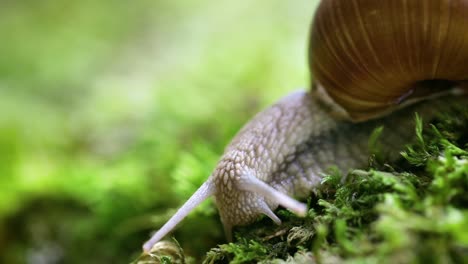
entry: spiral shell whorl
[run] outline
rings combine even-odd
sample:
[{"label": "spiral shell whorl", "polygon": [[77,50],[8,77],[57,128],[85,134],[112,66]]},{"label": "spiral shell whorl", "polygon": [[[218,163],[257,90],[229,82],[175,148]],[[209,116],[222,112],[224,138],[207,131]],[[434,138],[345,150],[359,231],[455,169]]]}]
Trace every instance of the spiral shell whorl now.
[{"label": "spiral shell whorl", "polygon": [[429,0],[425,1],[391,0],[327,0],[320,3],[314,19],[309,47],[309,60],[311,72],[315,82],[324,88],[332,99],[346,110],[351,119],[359,121],[379,116],[390,111],[407,98],[425,97],[444,88],[468,80],[468,0]]}]

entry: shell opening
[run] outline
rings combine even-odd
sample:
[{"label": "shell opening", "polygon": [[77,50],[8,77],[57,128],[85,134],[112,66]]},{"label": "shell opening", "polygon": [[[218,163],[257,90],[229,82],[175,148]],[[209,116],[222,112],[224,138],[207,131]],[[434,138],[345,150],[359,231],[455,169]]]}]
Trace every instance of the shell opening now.
[{"label": "shell opening", "polygon": [[417,100],[417,101],[431,97],[435,95],[442,95],[448,93],[450,88],[455,88],[459,84],[455,81],[441,79],[431,79],[419,81],[411,85],[411,92],[405,96],[400,97],[398,103],[400,103],[406,100]]}]

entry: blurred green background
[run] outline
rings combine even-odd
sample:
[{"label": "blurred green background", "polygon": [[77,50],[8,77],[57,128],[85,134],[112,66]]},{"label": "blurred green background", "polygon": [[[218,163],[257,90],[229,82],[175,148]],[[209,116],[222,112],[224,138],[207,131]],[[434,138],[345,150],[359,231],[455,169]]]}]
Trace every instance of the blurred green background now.
[{"label": "blurred green background", "polygon": [[[241,1],[218,0],[152,1],[91,0],[71,1],[49,0],[3,0],[0,6],[0,263],[128,263],[140,253],[141,245],[152,231],[160,227],[169,217],[209,175],[224,147],[239,128],[254,114],[290,91],[306,87],[309,81],[306,64],[307,35],[316,0],[285,1],[281,0]],[[183,223],[175,234],[188,254],[199,256],[224,238],[214,207],[210,201]]]}]

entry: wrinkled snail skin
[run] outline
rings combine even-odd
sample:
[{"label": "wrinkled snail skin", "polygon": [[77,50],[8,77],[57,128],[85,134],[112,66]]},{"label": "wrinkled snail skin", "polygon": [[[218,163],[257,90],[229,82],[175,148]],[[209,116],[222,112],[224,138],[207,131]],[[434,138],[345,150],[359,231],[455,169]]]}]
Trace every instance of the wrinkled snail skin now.
[{"label": "wrinkled snail skin", "polygon": [[273,212],[279,205],[303,217],[307,211],[306,205],[292,198],[307,196],[318,187],[323,176],[332,165],[345,173],[351,168],[367,166],[369,154],[369,138],[375,128],[383,125],[384,129],[379,138],[381,149],[390,159],[398,157],[398,151],[414,136],[414,117],[416,112],[426,121],[430,120],[435,114],[460,104],[467,105],[468,79],[468,0],[430,0],[420,1],[398,0],[322,0],[318,8],[312,26],[309,49],[309,68],[314,81],[310,91],[297,92],[287,96],[258,114],[242,128],[225,150],[213,173],[207,180],[176,213],[143,247],[146,252],[173,229],[186,215],[207,198],[214,196],[228,240],[232,240],[232,226],[249,224],[264,214],[280,225],[281,221]]}]

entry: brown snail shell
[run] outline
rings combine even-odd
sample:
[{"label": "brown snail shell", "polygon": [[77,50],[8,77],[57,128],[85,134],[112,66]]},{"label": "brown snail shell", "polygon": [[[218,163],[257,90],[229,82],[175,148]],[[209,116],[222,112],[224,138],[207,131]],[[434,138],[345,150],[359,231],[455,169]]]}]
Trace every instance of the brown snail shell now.
[{"label": "brown snail shell", "polygon": [[313,23],[309,47],[310,70],[314,80],[325,89],[330,97],[346,111],[352,120],[359,121],[370,119],[391,111],[405,100],[423,98],[431,94],[443,92],[447,87],[451,87],[468,80],[468,0],[426,0],[422,1],[392,0],[324,0],[318,8]]}]

